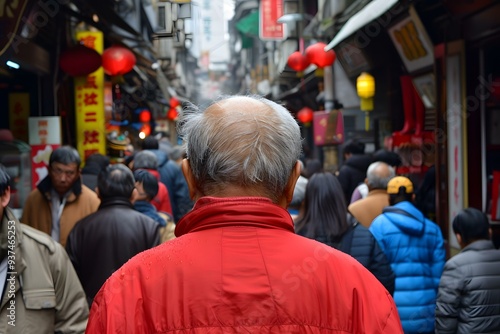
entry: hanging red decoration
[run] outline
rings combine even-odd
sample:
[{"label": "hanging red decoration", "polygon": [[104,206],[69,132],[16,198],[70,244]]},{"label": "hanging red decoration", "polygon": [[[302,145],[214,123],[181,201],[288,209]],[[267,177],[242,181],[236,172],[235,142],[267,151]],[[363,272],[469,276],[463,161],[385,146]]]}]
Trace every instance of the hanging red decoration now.
[{"label": "hanging red decoration", "polygon": [[132,51],[127,48],[120,46],[114,45],[105,50],[102,55],[102,65],[104,69],[105,73],[112,76],[123,75],[131,71],[136,63],[136,58]]},{"label": "hanging red decoration", "polygon": [[298,51],[294,52],[288,57],[287,64],[289,67],[298,72],[302,72],[303,71],[311,64],[309,60],[305,55]]},{"label": "hanging red decoration", "polygon": [[308,107],[303,107],[302,110],[301,108],[297,114],[298,121],[299,120],[301,123],[306,124],[312,122],[314,114],[312,109]]},{"label": "hanging red decoration", "polygon": [[175,108],[179,106],[180,106],[180,102],[177,98],[173,97],[171,97],[169,103],[171,108]]},{"label": "hanging red decoration", "polygon": [[145,109],[146,110],[142,110],[139,114],[139,121],[143,123],[146,123],[151,121],[151,112],[149,110]]},{"label": "hanging red decoration", "polygon": [[309,61],[317,66],[321,68],[328,66],[331,66],[334,62],[336,58],[335,52],[333,50],[325,51],[326,43],[318,42],[306,48],[305,54]]},{"label": "hanging red decoration", "polygon": [[168,117],[166,118],[173,121],[177,119],[178,115],[178,111],[174,108],[170,108],[166,116]]},{"label": "hanging red decoration", "polygon": [[76,45],[71,47],[62,52],[60,56],[59,64],[62,70],[68,74],[72,76],[85,76],[96,71],[100,67],[102,63],[102,59],[100,54],[95,50],[87,47],[81,44]]}]

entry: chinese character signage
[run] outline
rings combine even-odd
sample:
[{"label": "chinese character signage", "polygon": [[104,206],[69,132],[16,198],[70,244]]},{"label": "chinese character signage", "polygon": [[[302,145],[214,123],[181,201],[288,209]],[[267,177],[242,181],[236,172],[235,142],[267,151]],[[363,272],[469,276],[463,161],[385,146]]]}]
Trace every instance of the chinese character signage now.
[{"label": "chinese character signage", "polygon": [[48,116],[46,117],[30,117],[28,122],[29,124],[29,143],[31,147],[32,185],[34,187],[48,175],[48,168],[50,155],[56,148],[60,146],[62,141],[61,132],[61,120],[59,116]]},{"label": "chinese character signage", "polygon": [[[75,77],[75,99],[76,121],[76,131],[77,147],[83,162],[90,155],[94,153],[106,154],[105,129],[104,87],[104,72],[102,66],[98,70],[86,76],[79,77]],[[102,55],[103,49],[103,36],[102,32],[95,32],[83,31],[77,33],[77,39],[82,42],[85,46],[94,49]]]},{"label": "chinese character signage", "polygon": [[330,112],[326,111],[318,111],[314,112],[313,124],[314,144],[317,146],[331,145],[336,144],[340,144],[344,142],[344,128],[342,110],[336,109]]},{"label": "chinese character signage", "polygon": [[259,9],[260,11],[260,15],[259,20],[260,24],[259,29],[259,36],[261,40],[282,40],[285,38],[284,33],[284,24],[278,23],[277,21],[283,14],[283,0],[261,0]]},{"label": "chinese character signage", "polygon": [[409,73],[432,66],[434,62],[434,55],[433,53],[434,47],[422,23],[413,7],[410,7],[409,16],[389,29],[389,34],[406,68]]},{"label": "chinese character signage", "polygon": [[10,129],[14,137],[19,140],[26,142],[28,142],[27,122],[30,112],[30,97],[29,93],[10,93],[8,97],[9,99],[9,123]]}]

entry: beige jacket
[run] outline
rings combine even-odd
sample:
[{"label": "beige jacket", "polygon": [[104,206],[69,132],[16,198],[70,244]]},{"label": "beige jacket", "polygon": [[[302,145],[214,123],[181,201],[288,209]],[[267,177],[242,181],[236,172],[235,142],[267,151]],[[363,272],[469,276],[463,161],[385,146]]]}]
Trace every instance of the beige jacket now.
[{"label": "beige jacket", "polygon": [[[60,243],[65,246],[67,237],[74,226],[79,220],[96,211],[99,207],[100,201],[95,192],[84,186],[79,179],[73,186],[72,191],[62,212],[60,220]],[[24,206],[21,222],[50,235],[52,230],[52,219],[50,194],[51,184],[48,176],[29,194]]]},{"label": "beige jacket", "polygon": [[348,210],[354,217],[357,220],[364,226],[367,228],[369,228],[372,222],[378,215],[382,214],[383,208],[389,205],[389,196],[385,190],[381,189],[377,189],[369,191],[368,195],[363,199],[358,200],[349,205]]},{"label": "beige jacket", "polygon": [[8,260],[7,279],[0,305],[0,333],[36,334],[41,333],[84,333],[88,317],[88,306],[83,289],[64,249],[49,236],[23,224],[19,223],[10,210],[6,207],[0,230],[0,248],[7,251]]}]

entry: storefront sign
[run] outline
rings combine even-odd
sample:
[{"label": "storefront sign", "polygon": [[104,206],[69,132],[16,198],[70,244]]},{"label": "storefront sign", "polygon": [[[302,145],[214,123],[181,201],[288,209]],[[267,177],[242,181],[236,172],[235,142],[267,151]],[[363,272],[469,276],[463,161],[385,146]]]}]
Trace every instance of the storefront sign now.
[{"label": "storefront sign", "polygon": [[61,120],[59,116],[49,116],[45,117],[30,117],[28,122],[29,124],[29,143],[31,147],[32,185],[34,188],[48,173],[49,159],[52,152],[61,145],[62,141],[61,130]]},{"label": "storefront sign", "polygon": [[448,168],[448,193],[449,233],[450,245],[458,249],[459,246],[452,229],[452,220],[466,205],[467,200],[466,196],[467,190],[466,155],[467,157],[466,144],[466,133],[464,94],[464,67],[462,66],[463,58],[463,53],[455,53],[447,56],[446,61],[446,99],[447,107],[446,112],[447,134]]},{"label": "storefront sign", "polygon": [[27,124],[28,118],[30,114],[30,97],[29,93],[10,93],[8,97],[9,101],[9,125],[13,136],[17,139],[28,143],[28,137]]},{"label": "storefront sign", "polygon": [[[83,162],[90,155],[94,153],[106,154],[105,127],[104,88],[104,72],[102,66],[98,70],[86,76],[78,77],[74,78],[75,86],[76,133],[77,143],[77,147]],[[77,33],[77,39],[83,42],[85,46],[92,48],[102,54],[103,50],[103,36],[102,32],[95,32],[83,31]]]},{"label": "storefront sign", "polygon": [[330,112],[326,111],[318,111],[314,112],[313,124],[314,142],[315,146],[322,146],[327,145],[340,144],[344,142],[344,131],[343,116],[341,110],[335,109]]},{"label": "storefront sign", "polygon": [[409,16],[389,29],[389,34],[406,68],[409,73],[432,66],[434,62],[433,45],[421,21],[413,7],[410,7],[409,12]]},{"label": "storefront sign", "polygon": [[283,0],[261,0],[259,9],[260,11],[259,21],[260,23],[259,32],[259,36],[261,40],[283,40],[285,36],[284,35],[284,24],[276,22],[283,14]]}]

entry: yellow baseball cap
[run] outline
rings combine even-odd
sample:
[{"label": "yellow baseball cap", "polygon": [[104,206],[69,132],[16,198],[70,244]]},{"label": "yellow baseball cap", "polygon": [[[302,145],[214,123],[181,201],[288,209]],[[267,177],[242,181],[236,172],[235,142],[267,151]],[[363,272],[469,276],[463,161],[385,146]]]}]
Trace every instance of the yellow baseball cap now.
[{"label": "yellow baseball cap", "polygon": [[389,182],[387,186],[387,193],[390,194],[398,194],[399,192],[400,187],[405,187],[405,191],[408,195],[409,194],[413,193],[413,185],[411,181],[407,178],[402,176],[399,176],[392,178]]}]

